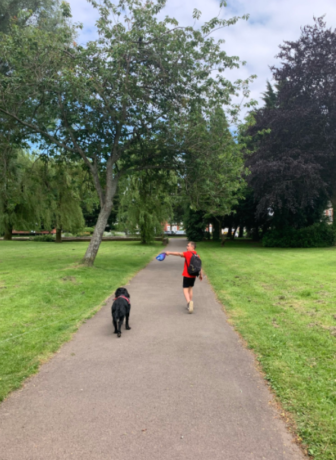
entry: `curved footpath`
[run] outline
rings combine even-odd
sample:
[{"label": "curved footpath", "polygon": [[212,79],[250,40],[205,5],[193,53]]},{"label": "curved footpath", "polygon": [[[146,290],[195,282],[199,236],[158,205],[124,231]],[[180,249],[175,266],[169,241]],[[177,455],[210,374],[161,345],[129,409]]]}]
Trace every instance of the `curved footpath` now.
[{"label": "curved footpath", "polygon": [[[72,341],[68,343],[19,391],[13,393],[0,407],[0,460],[65,460],[69,459],[94,460],[263,460],[298,460],[304,457],[271,404],[272,397],[254,364],[252,353],[243,348],[238,336],[230,326],[206,279],[201,283],[198,279],[194,290],[195,310],[193,316],[187,313],[182,292],[182,277],[183,259],[171,256],[163,262],[152,261],[146,268],[136,275],[127,287],[131,294],[132,307],[130,323],[132,330],[123,332],[121,340],[112,334],[110,303],[78,330]],[[170,242],[169,250],[184,251],[186,239]]]}]

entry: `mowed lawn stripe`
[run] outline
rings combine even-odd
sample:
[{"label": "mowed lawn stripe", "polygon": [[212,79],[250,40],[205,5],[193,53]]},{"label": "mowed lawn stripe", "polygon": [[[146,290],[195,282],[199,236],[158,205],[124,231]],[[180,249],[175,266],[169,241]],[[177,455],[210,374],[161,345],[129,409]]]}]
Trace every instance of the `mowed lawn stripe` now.
[{"label": "mowed lawn stripe", "polygon": [[91,316],[99,309],[103,302],[117,287],[125,284],[159,252],[159,243],[147,246],[141,245],[137,242],[106,242],[101,245],[94,268],[82,267],[80,262],[88,243],[80,242],[58,244],[39,242],[10,242],[0,241],[0,400],[4,399],[9,392],[20,387],[25,378],[37,371],[40,364],[59,348],[62,343],[69,339],[80,323]]},{"label": "mowed lawn stripe", "polygon": [[335,279],[336,257],[336,248],[310,249],[271,249],[246,241],[229,242],[223,247],[216,243],[203,243],[198,246],[209,279],[235,326],[246,340],[249,346],[254,349],[270,383],[286,411],[291,412],[296,422],[299,435],[308,451],[314,458],[326,460],[336,459],[336,286]]}]

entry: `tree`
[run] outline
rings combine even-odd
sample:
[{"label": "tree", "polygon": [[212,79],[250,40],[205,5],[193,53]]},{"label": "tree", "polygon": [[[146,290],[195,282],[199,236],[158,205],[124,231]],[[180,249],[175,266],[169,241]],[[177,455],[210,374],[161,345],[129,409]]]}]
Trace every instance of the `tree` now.
[{"label": "tree", "polygon": [[267,215],[270,211],[275,214],[271,222],[278,227],[289,225],[299,228],[320,220],[329,198],[336,210],[335,152],[336,144],[336,134],[334,128],[336,120],[336,31],[327,28],[321,18],[316,20],[314,26],[303,27],[300,39],[295,42],[286,42],[280,46],[281,51],[278,56],[282,61],[281,66],[272,68],[277,90],[275,101],[268,88],[265,106],[254,113],[255,123],[248,132],[254,138],[254,152],[246,162],[252,173],[248,179],[258,202],[257,213]]},{"label": "tree", "polygon": [[14,149],[12,144],[7,139],[3,146],[0,143],[0,232],[4,234],[4,240],[12,240],[12,232],[15,227],[21,230],[28,230],[37,229],[41,224],[43,213],[43,195],[38,176],[35,175],[32,158],[27,154],[18,148]]},{"label": "tree", "polygon": [[[99,11],[100,17],[97,23],[99,39],[84,46],[69,45],[70,29],[59,27],[56,34],[33,27],[14,27],[11,35],[3,36],[0,43],[0,54],[7,65],[15,70],[0,77],[0,111],[17,122],[36,142],[63,149],[71,156],[82,159],[92,175],[100,203],[100,212],[92,239],[83,260],[88,265],[92,265],[97,254],[104,230],[113,206],[113,199],[121,176],[146,168],[171,169],[181,165],[184,151],[176,131],[181,129],[195,99],[204,108],[218,102],[229,105],[231,96],[247,82],[231,83],[222,76],[223,70],[240,65],[238,57],[230,57],[220,49],[220,43],[209,37],[213,30],[234,24],[239,18],[225,20],[217,17],[197,29],[180,27],[174,18],[157,19],[166,3],[162,0],[144,3],[134,0],[123,0],[117,4],[104,0],[102,4],[92,3]],[[151,148],[137,156],[134,149],[141,139]],[[195,9],[194,16],[199,18],[199,12]]]},{"label": "tree", "polygon": [[[35,173],[34,159],[23,151],[28,145],[24,141],[24,137],[19,126],[3,114],[1,114],[0,125],[0,172],[2,180],[0,203],[0,228],[5,234],[5,239],[11,239],[13,226],[22,229],[32,230],[41,225],[42,219],[46,220],[45,195],[40,179]],[[63,1],[61,9],[57,0],[4,0],[0,6],[0,32],[9,34],[11,30],[11,22],[16,25],[22,27],[32,24],[46,30],[53,31],[61,24],[66,25],[66,18],[70,16],[67,3]],[[4,77],[9,73],[14,73],[14,69],[7,60],[0,59],[0,71]],[[4,105],[8,105],[10,101],[4,96],[2,101]]]},{"label": "tree", "polygon": [[265,107],[269,108],[273,108],[277,107],[277,94],[276,92],[269,81],[267,81],[267,86],[266,90],[263,94],[262,100],[264,101],[265,105]]},{"label": "tree", "polygon": [[184,226],[188,240],[196,242],[204,240],[205,234],[205,230],[207,222],[204,215],[204,211],[199,210],[195,211],[189,207],[187,207],[184,218]]},{"label": "tree", "polygon": [[[47,28],[51,29],[56,27],[61,20],[62,16],[60,9],[60,5],[58,0],[2,0],[0,7],[0,32],[6,33],[10,33],[11,25],[12,21],[19,23],[22,25],[26,25],[30,23],[38,24],[39,27]],[[68,9],[66,2],[62,2],[63,11]]]},{"label": "tree", "polygon": [[83,215],[83,209],[91,210],[96,201],[90,176],[84,168],[79,167],[76,163],[67,161],[63,158],[51,159],[43,156],[35,162],[34,167],[35,172],[41,180],[43,189],[43,212],[42,221],[45,229],[56,228],[56,242],[60,243],[61,239],[62,231],[66,230],[73,233],[77,233],[84,228],[85,223]]},{"label": "tree", "polygon": [[[209,110],[207,116],[196,109],[192,116],[186,142],[187,150],[186,159],[185,190],[190,207],[195,211],[203,211],[195,216],[201,217],[206,223],[212,222],[214,227],[214,238],[219,240],[222,217],[230,213],[232,208],[237,203],[240,196],[240,190],[244,184],[243,175],[245,171],[243,155],[239,145],[234,140],[229,128],[225,113],[219,105]],[[190,215],[187,220],[190,224],[193,220]]]},{"label": "tree", "polygon": [[140,232],[141,243],[146,244],[152,241],[156,235],[161,235],[163,223],[167,221],[172,215],[172,199],[170,195],[176,187],[176,179],[171,171],[161,171],[155,172],[146,170],[138,173],[126,178],[121,188],[121,196],[118,216],[119,224],[132,233]]}]

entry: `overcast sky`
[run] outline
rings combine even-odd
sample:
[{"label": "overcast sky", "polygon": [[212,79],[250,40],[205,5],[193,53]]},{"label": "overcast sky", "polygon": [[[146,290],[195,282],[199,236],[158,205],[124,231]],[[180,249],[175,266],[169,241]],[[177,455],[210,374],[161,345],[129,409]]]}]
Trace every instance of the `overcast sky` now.
[{"label": "overcast sky", "polygon": [[[328,27],[336,28],[336,0],[228,0],[224,13],[224,17],[240,16],[248,13],[250,17],[248,21],[241,21],[235,25],[220,31],[215,37],[225,39],[224,48],[228,55],[237,55],[242,60],[247,62],[246,66],[237,71],[232,71],[227,75],[229,79],[245,78],[249,75],[256,74],[257,78],[251,86],[251,97],[260,101],[261,94],[265,89],[267,79],[271,80],[270,65],[276,64],[275,56],[278,52],[280,44],[285,40],[297,40],[300,35],[300,27],[309,24],[313,24],[313,17],[319,17],[324,15]],[[183,25],[193,25],[192,14],[194,7],[202,11],[201,21],[207,20],[218,14],[219,8],[219,0],[167,0],[167,4],[163,14],[174,17]],[[83,23],[84,27],[79,38],[79,42],[83,43],[95,37],[95,23],[97,16],[96,12],[86,0],[68,0],[71,5],[74,21]]]}]

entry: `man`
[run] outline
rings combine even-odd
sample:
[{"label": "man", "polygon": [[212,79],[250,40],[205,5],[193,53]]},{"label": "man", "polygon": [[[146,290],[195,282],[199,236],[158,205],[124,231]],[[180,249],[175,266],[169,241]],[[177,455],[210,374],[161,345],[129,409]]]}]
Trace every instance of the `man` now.
[{"label": "man", "polygon": [[[193,287],[195,282],[196,276],[189,275],[188,270],[188,266],[190,263],[191,258],[193,254],[196,254],[196,244],[193,242],[189,242],[187,245],[187,251],[182,253],[176,252],[166,252],[166,256],[170,255],[182,257],[185,259],[184,268],[182,275],[183,277],[183,291],[185,298],[187,302],[187,308],[190,314],[193,313],[194,306],[193,303]],[[201,270],[200,275],[200,280],[204,279],[203,278],[203,270]]]}]

